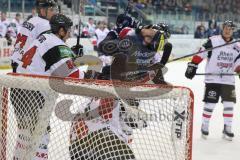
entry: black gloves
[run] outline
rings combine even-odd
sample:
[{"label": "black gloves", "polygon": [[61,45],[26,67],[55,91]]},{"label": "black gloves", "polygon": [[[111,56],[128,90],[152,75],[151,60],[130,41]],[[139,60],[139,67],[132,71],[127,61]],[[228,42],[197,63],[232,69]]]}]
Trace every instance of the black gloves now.
[{"label": "black gloves", "polygon": [[142,23],[136,19],[135,18],[128,15],[122,14],[121,14],[117,17],[116,24],[117,28],[124,29],[122,28],[128,27],[132,28],[136,28]]},{"label": "black gloves", "polygon": [[72,47],[71,48],[71,49],[74,53],[76,56],[81,57],[82,57],[84,53],[83,52],[83,47],[80,43],[80,45],[76,45]]},{"label": "black gloves", "polygon": [[196,73],[198,66],[198,65],[192,62],[189,62],[188,65],[187,69],[185,73],[185,77],[189,78],[187,79],[192,79],[196,74]]}]

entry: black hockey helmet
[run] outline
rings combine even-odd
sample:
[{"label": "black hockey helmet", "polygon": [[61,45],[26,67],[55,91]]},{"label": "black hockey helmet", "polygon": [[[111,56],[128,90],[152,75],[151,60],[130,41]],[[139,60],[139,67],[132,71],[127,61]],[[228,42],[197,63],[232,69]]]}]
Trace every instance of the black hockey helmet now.
[{"label": "black hockey helmet", "polygon": [[236,27],[237,26],[233,23],[234,22],[230,20],[226,20],[225,22],[224,20],[223,27],[224,28],[226,26],[230,27],[234,30]]},{"label": "black hockey helmet", "polygon": [[55,15],[51,18],[50,23],[52,33],[58,33],[59,29],[62,28],[67,32],[67,30],[69,30],[73,25],[73,23],[71,19],[66,16],[62,14],[57,14]]},{"label": "black hockey helmet", "polygon": [[159,24],[154,24],[152,27],[152,29],[155,29],[159,31],[163,31],[165,36],[167,36],[164,38],[170,38],[171,34],[169,28],[169,26],[167,24],[163,23],[157,23]]},{"label": "black hockey helmet", "polygon": [[36,0],[36,7],[39,8],[53,7],[57,7],[58,5],[57,1],[55,0]]}]

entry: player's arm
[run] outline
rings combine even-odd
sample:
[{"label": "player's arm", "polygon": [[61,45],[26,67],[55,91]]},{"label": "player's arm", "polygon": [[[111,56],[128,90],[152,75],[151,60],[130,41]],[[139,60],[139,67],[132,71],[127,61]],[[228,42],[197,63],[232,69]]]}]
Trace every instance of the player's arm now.
[{"label": "player's arm", "polygon": [[45,71],[46,72],[50,72],[52,76],[67,77],[78,78],[82,79],[84,77],[84,73],[77,68],[73,62],[74,54],[70,48],[66,46],[62,45],[58,46],[56,46],[47,51],[42,57],[46,64]]},{"label": "player's arm", "polygon": [[[188,65],[187,69],[185,73],[185,75],[188,79],[192,79],[196,74],[197,68],[198,70],[198,66],[202,61],[203,59],[207,58],[211,58],[212,52],[213,51],[208,51],[210,52],[203,52],[198,54],[194,56],[193,55],[192,61],[188,63]],[[203,45],[200,49],[199,51],[202,51],[213,47],[212,44],[211,40],[209,38],[208,41],[205,43]]]},{"label": "player's arm", "polygon": [[239,79],[240,77],[240,52],[239,54],[234,61],[234,71],[239,74]]}]

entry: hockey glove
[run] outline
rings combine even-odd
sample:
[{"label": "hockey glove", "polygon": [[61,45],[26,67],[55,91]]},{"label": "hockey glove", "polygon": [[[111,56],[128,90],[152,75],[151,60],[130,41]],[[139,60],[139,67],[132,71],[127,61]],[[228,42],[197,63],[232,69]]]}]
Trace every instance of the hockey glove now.
[{"label": "hockey glove", "polygon": [[74,53],[76,56],[81,57],[82,57],[84,53],[83,52],[83,47],[80,43],[80,45],[76,45],[72,47],[71,48],[71,49]]},{"label": "hockey glove", "polygon": [[192,62],[189,62],[188,65],[187,69],[185,73],[185,77],[189,79],[192,79],[196,74],[196,70],[197,72],[198,65]]},{"label": "hockey glove", "polygon": [[132,28],[136,28],[142,23],[136,19],[135,18],[128,15],[122,14],[121,14],[117,17],[116,24],[117,28],[124,29],[122,28],[128,27]]},{"label": "hockey glove", "polygon": [[102,73],[99,74],[97,78],[97,79],[102,80],[110,80],[110,76],[111,78],[110,74],[111,70],[111,66],[105,66],[104,68],[103,66]]},{"label": "hockey glove", "polygon": [[162,74],[162,69],[159,69],[157,72],[156,76],[151,80],[155,83],[153,84],[167,84],[164,79],[163,72]]},{"label": "hockey glove", "polygon": [[164,65],[160,63],[156,63],[156,64],[151,65],[153,66],[148,67],[148,69],[153,70],[155,73],[154,78],[151,80],[155,83],[153,84],[167,84],[164,79],[163,73],[162,70],[164,66]]}]

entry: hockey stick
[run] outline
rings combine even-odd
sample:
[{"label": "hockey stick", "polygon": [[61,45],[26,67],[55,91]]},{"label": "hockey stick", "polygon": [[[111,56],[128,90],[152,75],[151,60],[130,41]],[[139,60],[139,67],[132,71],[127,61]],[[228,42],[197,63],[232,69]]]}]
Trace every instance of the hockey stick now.
[{"label": "hockey stick", "polygon": [[178,58],[173,59],[167,62],[169,63],[179,60],[193,56],[197,54],[203,53],[204,52],[208,52],[213,50],[219,48],[230,45],[235,43],[240,42],[240,39],[229,43],[228,43],[214,47],[206,49],[201,51],[195,52],[191,54],[186,55]]},{"label": "hockey stick", "polygon": [[131,4],[131,0],[128,0],[127,7],[125,9],[124,14],[125,16],[130,12],[132,8]]},{"label": "hockey stick", "polygon": [[239,76],[240,74],[236,73],[231,73],[233,74],[228,73],[230,74],[226,73],[198,73],[195,75],[201,75],[199,76],[203,75],[207,75],[218,76]]},{"label": "hockey stick", "polygon": [[[80,37],[81,37],[81,19],[79,19],[78,36],[77,36],[77,43],[76,43],[76,48],[80,48]],[[79,53],[79,52],[78,52]],[[79,55],[79,54],[78,54]]]}]

